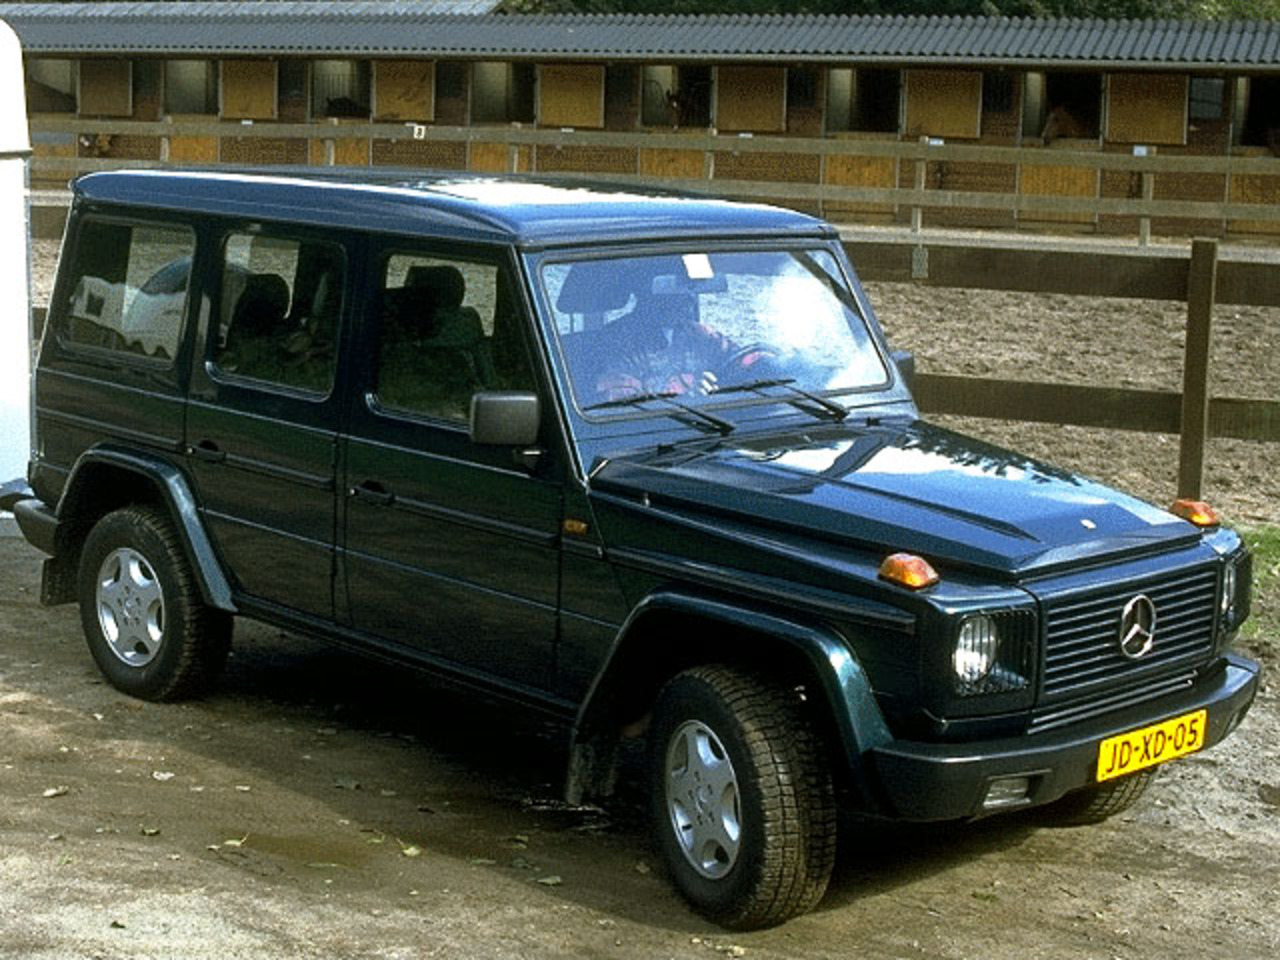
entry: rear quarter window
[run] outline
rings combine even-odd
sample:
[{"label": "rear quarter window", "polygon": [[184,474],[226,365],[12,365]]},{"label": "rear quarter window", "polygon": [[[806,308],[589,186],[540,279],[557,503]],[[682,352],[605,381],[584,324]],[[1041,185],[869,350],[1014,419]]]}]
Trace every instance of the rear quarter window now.
[{"label": "rear quarter window", "polygon": [[181,338],[195,238],[192,230],[179,225],[131,223],[91,219],[82,222],[77,241],[59,335],[64,344],[89,350],[107,351],[168,363],[175,357]]}]

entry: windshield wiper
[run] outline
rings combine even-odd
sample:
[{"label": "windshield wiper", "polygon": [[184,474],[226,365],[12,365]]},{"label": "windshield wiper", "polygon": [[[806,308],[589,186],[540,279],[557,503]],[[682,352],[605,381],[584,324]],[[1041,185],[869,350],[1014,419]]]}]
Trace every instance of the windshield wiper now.
[{"label": "windshield wiper", "polygon": [[679,394],[672,391],[638,393],[625,397],[593,403],[582,408],[584,412],[599,409],[636,406],[648,402],[661,402],[681,412],[668,414],[676,419],[701,427],[709,427],[722,435],[729,435],[736,427],[730,422],[675,399]]},{"label": "windshield wiper", "polygon": [[[754,392],[764,396],[771,396],[763,391],[770,387],[785,387],[793,396],[776,398],[814,416],[838,422],[847,418],[849,411],[839,404],[829,399],[798,387],[794,385],[795,378],[769,378],[756,380],[745,383],[713,388],[709,393],[716,394],[739,392]],[[817,409],[808,404],[815,404]]]}]

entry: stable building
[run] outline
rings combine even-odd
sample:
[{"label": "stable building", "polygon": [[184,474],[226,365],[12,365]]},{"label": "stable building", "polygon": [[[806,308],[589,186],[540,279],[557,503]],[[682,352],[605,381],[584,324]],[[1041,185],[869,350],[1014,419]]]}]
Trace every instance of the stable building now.
[{"label": "stable building", "polygon": [[[625,176],[675,182],[712,180],[721,192],[770,195],[838,217],[901,219],[908,215],[892,191],[919,189],[1015,198],[1005,207],[977,201],[956,210],[930,211],[929,221],[1000,225],[1043,221],[1102,230],[1130,230],[1136,218],[1096,205],[1018,203],[1018,197],[1142,198],[1266,206],[1280,201],[1280,113],[1280,23],[1051,20],[953,17],[506,15],[493,0],[398,2],[0,4],[0,13],[23,41],[36,181],[61,182],[74,172],[125,163],[342,164]],[[1167,167],[1145,179],[1131,163],[1080,160],[1081,153],[1205,157],[1218,162]],[[1020,154],[945,151],[923,164],[900,145],[1004,147]],[[1237,216],[1220,222],[1222,231],[1276,231],[1274,219],[1252,223]],[[1206,229],[1177,218],[1164,218],[1165,229]]]}]

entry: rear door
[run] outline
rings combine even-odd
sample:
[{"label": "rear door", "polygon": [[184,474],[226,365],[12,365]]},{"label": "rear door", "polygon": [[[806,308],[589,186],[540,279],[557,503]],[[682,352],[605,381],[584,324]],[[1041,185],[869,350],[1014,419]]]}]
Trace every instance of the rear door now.
[{"label": "rear door", "polygon": [[340,407],[336,382],[336,348],[344,307],[350,251],[344,245],[312,233],[251,224],[224,231],[217,238],[216,277],[202,310],[203,355],[193,374],[186,429],[188,470],[197,485],[204,520],[238,590],[249,601],[329,620],[333,615],[337,435]]},{"label": "rear door", "polygon": [[349,434],[345,439],[345,512],[342,549],[352,624],[358,630],[460,670],[536,690],[551,690],[554,674],[562,488],[549,454],[531,470],[516,463],[512,448],[476,446],[469,441],[467,426],[471,395],[478,390],[522,390],[536,387],[525,326],[516,307],[510,264],[503,250],[389,243],[369,256],[376,287],[366,299],[376,315],[368,317],[363,382],[354,384]]}]

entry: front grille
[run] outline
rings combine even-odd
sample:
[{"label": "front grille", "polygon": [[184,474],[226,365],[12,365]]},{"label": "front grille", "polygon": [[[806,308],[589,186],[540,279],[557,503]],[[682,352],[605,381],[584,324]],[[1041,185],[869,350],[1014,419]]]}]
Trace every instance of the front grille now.
[{"label": "front grille", "polygon": [[1084,700],[1068,701],[1034,711],[1031,729],[1037,732],[1061,727],[1110,712],[1119,710],[1190,688],[1195,680],[1195,670],[1185,670],[1166,676],[1161,676],[1141,684],[1116,689]]},{"label": "front grille", "polygon": [[[1045,639],[1041,689],[1035,725],[1039,726],[1057,716],[1070,715],[1074,718],[1101,713],[1166,690],[1170,682],[1184,683],[1190,669],[1209,658],[1213,647],[1215,608],[1218,575],[1216,565],[1203,565],[1151,578],[1127,582],[1100,590],[1045,600]],[[1138,594],[1144,594],[1153,602],[1156,612],[1155,640],[1150,652],[1135,661],[1120,653],[1118,638],[1120,619],[1125,605]]]}]

